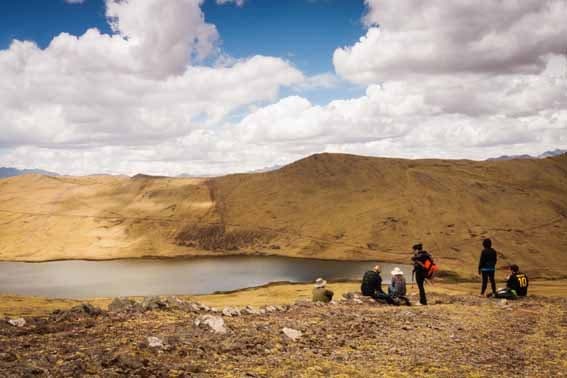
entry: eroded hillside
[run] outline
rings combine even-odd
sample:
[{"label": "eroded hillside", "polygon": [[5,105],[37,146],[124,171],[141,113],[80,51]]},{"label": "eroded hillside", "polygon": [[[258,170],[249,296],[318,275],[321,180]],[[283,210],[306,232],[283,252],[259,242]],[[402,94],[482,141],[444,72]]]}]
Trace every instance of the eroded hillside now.
[{"label": "eroded hillside", "polygon": [[70,258],[101,259],[134,256],[164,256],[259,252],[304,257],[338,259],[372,259],[406,262],[411,244],[420,240],[433,252],[443,267],[465,276],[473,275],[481,238],[491,236],[500,255],[500,266],[514,261],[538,276],[564,276],[567,266],[567,155],[548,159],[481,162],[465,161],[386,159],[334,154],[319,154],[304,159],[272,172],[234,175],[206,180],[145,177],[58,177],[26,176],[0,180],[0,208],[3,218],[0,228],[0,259],[35,260]]}]

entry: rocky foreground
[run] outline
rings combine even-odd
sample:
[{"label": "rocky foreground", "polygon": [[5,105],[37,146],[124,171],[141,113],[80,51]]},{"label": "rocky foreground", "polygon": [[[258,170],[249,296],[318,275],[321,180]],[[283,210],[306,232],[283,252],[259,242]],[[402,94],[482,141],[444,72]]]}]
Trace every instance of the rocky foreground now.
[{"label": "rocky foreground", "polygon": [[217,309],[175,298],[147,298],[142,302],[116,298],[106,311],[85,303],[70,310],[52,312],[50,316],[0,320],[0,376],[102,376],[181,377],[240,376],[244,377],[349,376],[519,376],[555,377],[567,375],[567,299],[537,297],[516,301],[492,300],[469,296],[430,295],[431,306],[393,307],[372,303],[352,293],[331,304],[314,304],[307,302],[259,308],[229,308]]}]

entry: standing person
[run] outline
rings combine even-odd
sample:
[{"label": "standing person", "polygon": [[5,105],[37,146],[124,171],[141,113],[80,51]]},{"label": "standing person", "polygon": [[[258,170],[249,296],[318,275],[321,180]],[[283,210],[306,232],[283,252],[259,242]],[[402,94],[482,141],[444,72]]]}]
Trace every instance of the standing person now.
[{"label": "standing person", "polygon": [[478,271],[479,275],[482,275],[482,283],[480,296],[484,296],[487,286],[487,282],[489,279],[491,283],[492,295],[496,295],[495,272],[495,268],[497,261],[497,252],[492,248],[492,244],[491,239],[488,238],[483,240],[482,244],[484,248],[481,253],[478,267]]},{"label": "standing person", "polygon": [[419,289],[419,296],[420,298],[419,303],[422,305],[427,305],[427,301],[426,296],[424,285],[429,272],[425,265],[429,261],[432,265],[432,257],[427,251],[423,250],[423,247],[421,243],[416,244],[412,247],[414,255],[412,258],[412,262],[414,263],[414,267],[415,279]]},{"label": "standing person", "polygon": [[322,302],[327,303],[331,301],[333,297],[334,293],[326,288],[327,281],[319,277],[315,282],[314,287],[312,291],[312,302]]},{"label": "standing person", "polygon": [[380,265],[375,265],[373,269],[366,272],[363,277],[361,285],[361,291],[364,296],[369,296],[377,301],[381,302],[385,302],[389,304],[393,304],[394,302],[390,296],[383,292],[381,285],[382,283],[382,279],[380,274],[381,270]]},{"label": "standing person", "polygon": [[406,296],[406,282],[403,271],[401,271],[399,267],[395,267],[393,271],[391,271],[391,283],[388,288],[388,293],[393,300],[394,304],[398,304],[402,302],[409,306],[410,304],[409,300]]}]

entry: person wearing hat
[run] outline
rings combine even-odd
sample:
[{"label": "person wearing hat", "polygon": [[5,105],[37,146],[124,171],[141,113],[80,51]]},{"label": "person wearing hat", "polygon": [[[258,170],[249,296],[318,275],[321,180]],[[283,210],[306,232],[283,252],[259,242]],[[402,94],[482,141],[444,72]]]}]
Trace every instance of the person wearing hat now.
[{"label": "person wearing hat", "polygon": [[361,284],[361,291],[364,296],[370,296],[375,300],[382,303],[385,302],[389,304],[394,304],[392,298],[382,290],[381,283],[382,285],[382,279],[380,274],[381,270],[380,265],[376,265],[373,269],[366,272],[363,277]]},{"label": "person wearing hat", "polygon": [[326,288],[327,281],[322,278],[318,278],[315,282],[314,287],[312,291],[312,302],[322,302],[327,303],[331,301],[333,297],[334,293]]},{"label": "person wearing hat", "polygon": [[391,282],[388,288],[388,293],[393,300],[394,304],[398,305],[403,302],[404,304],[409,306],[410,304],[409,300],[406,296],[406,282],[403,271],[399,267],[395,267],[391,272]]}]

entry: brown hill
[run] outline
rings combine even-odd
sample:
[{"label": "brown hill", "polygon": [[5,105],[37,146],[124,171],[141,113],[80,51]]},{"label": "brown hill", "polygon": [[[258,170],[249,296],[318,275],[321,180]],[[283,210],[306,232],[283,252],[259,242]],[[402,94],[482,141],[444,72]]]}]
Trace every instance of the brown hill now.
[{"label": "brown hill", "polygon": [[33,260],[72,258],[102,259],[123,257],[192,255],[260,252],[293,256],[332,259],[374,259],[407,263],[411,244],[419,240],[433,252],[442,267],[468,277],[474,274],[482,237],[491,237],[500,255],[500,265],[516,262],[534,275],[552,277],[566,276],[567,267],[567,155],[539,160],[486,161],[410,160],[376,158],[335,154],[317,154],[272,172],[234,175],[210,179],[162,178],[138,176],[134,179],[115,177],[48,177],[31,175],[0,180],[0,209],[4,217],[0,227],[0,259]]}]

